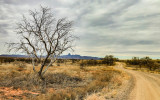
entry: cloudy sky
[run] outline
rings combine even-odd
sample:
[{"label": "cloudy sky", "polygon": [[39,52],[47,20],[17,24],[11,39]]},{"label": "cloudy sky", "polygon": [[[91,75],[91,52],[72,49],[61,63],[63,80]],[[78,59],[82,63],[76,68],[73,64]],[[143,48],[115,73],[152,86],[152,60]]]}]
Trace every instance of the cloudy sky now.
[{"label": "cloudy sky", "polygon": [[45,6],[51,7],[53,11],[57,18],[67,17],[69,19],[74,21],[74,31],[76,35],[80,38],[76,43],[75,52],[71,53],[73,54],[88,55],[92,56],[103,57],[106,55],[111,54],[122,58],[135,56],[139,56],[144,57],[142,56],[160,57],[160,0],[0,0],[0,54],[7,54],[6,48],[3,43],[10,41],[17,41],[15,30],[15,23],[19,21],[23,14],[27,16],[29,9],[37,9],[40,5]]}]

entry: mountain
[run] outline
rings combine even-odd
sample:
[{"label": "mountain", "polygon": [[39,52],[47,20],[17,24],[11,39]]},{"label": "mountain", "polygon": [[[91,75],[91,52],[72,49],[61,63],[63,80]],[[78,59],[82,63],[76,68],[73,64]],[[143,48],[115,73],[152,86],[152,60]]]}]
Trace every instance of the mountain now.
[{"label": "mountain", "polygon": [[58,58],[63,59],[91,59],[98,60],[101,59],[97,57],[87,56],[74,55],[71,55],[70,53],[67,55],[63,55]]},{"label": "mountain", "polygon": [[[60,59],[90,59],[99,60],[101,58],[89,56],[73,55],[72,55],[69,53],[68,55],[64,55],[57,57]],[[27,58],[29,56],[23,55],[11,55],[3,54],[1,55],[0,56],[1,57],[14,57],[23,58]]]},{"label": "mountain", "polygon": [[0,56],[1,57],[14,57],[23,58],[27,58],[29,56],[23,55],[13,55],[3,54],[1,55]]}]

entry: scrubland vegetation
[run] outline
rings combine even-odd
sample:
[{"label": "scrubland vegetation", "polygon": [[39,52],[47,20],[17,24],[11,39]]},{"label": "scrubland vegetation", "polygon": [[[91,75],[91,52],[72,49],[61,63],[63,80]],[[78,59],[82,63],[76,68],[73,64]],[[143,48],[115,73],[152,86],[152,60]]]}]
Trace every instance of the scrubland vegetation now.
[{"label": "scrubland vegetation", "polygon": [[[40,79],[39,78],[36,73],[33,72],[33,68],[31,64],[31,60],[28,58],[9,58],[1,57],[0,60],[0,97],[4,99],[17,99],[48,100],[82,100],[84,99],[89,100],[97,98],[113,98],[116,94],[116,89],[120,86],[121,86],[124,79],[126,79],[127,75],[119,70],[115,70],[112,66],[107,66],[110,65],[114,65],[114,64],[116,60],[111,61],[113,60],[109,58],[114,58],[113,56],[111,57],[106,56],[104,59],[100,60],[88,60],[66,59],[68,60],[62,59],[58,59],[56,63],[52,64],[49,68],[48,71],[44,76],[45,80],[44,81]],[[40,70],[38,69],[40,65],[41,64],[36,63],[36,70]],[[106,63],[106,62],[110,62],[111,63]]]},{"label": "scrubland vegetation", "polygon": [[128,68],[131,68],[135,70],[139,70],[144,71],[153,72],[160,73],[160,60],[154,60],[149,57],[140,58],[138,57],[134,57],[130,60],[127,60],[125,61],[127,65]]}]

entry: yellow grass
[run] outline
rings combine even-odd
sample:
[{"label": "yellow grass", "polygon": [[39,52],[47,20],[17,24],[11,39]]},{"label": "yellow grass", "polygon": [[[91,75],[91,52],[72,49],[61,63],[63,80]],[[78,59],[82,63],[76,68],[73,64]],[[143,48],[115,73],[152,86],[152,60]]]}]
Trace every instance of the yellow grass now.
[{"label": "yellow grass", "polygon": [[[29,99],[46,100],[46,99],[49,100],[53,99],[56,100],[69,99],[73,99],[80,98],[81,96],[87,100],[105,100],[106,97],[113,97],[115,96],[117,92],[116,89],[120,86],[122,85],[122,81],[125,80],[127,75],[124,73],[118,70],[115,70],[112,65],[109,67],[104,65],[100,66],[90,66],[84,67],[82,70],[79,65],[80,64],[71,64],[71,62],[67,62],[66,64],[64,63],[60,64],[60,66],[57,66],[57,64],[55,64],[49,68],[46,74],[45,75],[48,80],[52,79],[52,76],[58,73],[62,74],[62,73],[68,77],[76,77],[82,79],[82,83],[81,81],[75,84],[74,85],[73,83],[74,87],[67,86],[71,84],[64,83],[61,85],[67,85],[64,87],[60,85],[62,84],[58,84],[56,83],[58,87],[57,88],[59,89],[55,89],[55,85],[53,85],[50,83],[46,86],[45,93],[40,94],[39,96],[35,97],[30,96]],[[5,80],[13,78],[20,78],[20,76],[25,75],[21,80],[22,80],[29,76],[30,73],[33,73],[32,69],[32,65],[30,64],[25,63],[25,67],[23,68],[20,67],[16,64],[10,63],[12,64],[4,64],[0,65],[0,80]],[[35,89],[43,88],[39,85],[31,85],[32,89],[34,89],[34,91],[41,92]],[[35,67],[38,72],[40,65],[39,65]],[[51,75],[51,76],[47,76],[47,75]],[[20,86],[17,88],[21,88]]]}]

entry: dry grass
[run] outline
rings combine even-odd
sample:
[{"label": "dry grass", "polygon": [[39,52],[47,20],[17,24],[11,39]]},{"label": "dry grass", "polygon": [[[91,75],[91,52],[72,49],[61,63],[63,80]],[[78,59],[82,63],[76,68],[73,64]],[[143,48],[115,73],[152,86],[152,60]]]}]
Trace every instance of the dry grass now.
[{"label": "dry grass", "polygon": [[88,96],[83,100],[105,100],[107,99],[103,96],[98,95],[97,93],[93,93],[93,94]]},{"label": "dry grass", "polygon": [[[121,85],[123,80],[125,76],[121,71],[117,70],[116,71],[113,67],[101,66],[92,66],[84,67],[82,70],[79,65],[80,64],[73,64],[69,62],[63,63],[58,66],[56,64],[50,67],[44,77],[46,78],[45,82],[44,82],[37,78],[37,74],[34,74],[32,70],[32,66],[29,64],[24,64],[24,65],[17,63],[19,64],[13,64],[16,62],[9,64],[4,64],[0,65],[0,82],[1,80],[0,86],[7,87],[13,87],[13,89],[19,89],[27,90],[39,93],[39,95],[37,96],[27,95],[27,99],[40,100],[76,100],[74,99],[80,100],[85,98],[87,100],[100,100],[97,98],[101,98],[101,100],[107,96],[103,94],[110,94],[110,98],[116,95],[116,91],[110,91],[117,88]],[[35,68],[38,70],[38,67]]]}]

